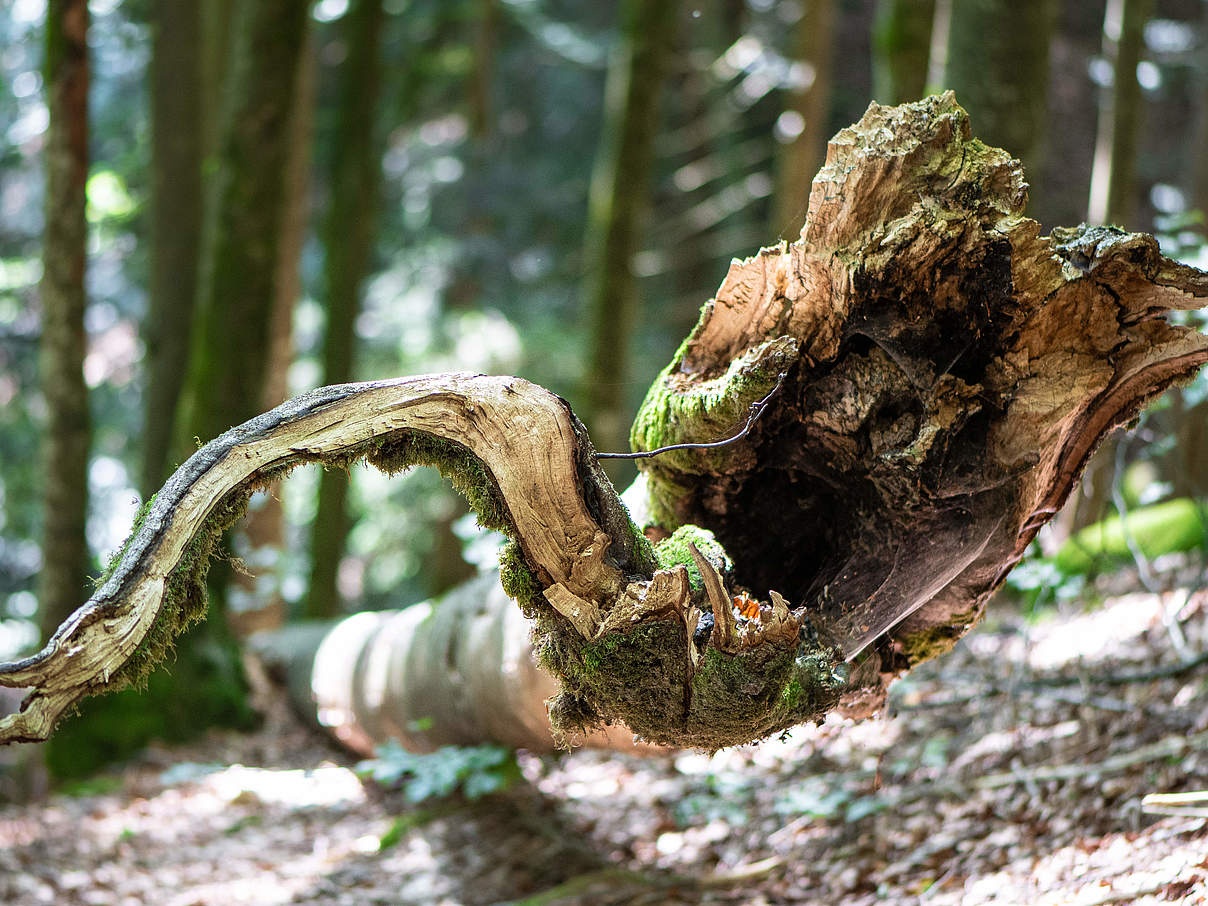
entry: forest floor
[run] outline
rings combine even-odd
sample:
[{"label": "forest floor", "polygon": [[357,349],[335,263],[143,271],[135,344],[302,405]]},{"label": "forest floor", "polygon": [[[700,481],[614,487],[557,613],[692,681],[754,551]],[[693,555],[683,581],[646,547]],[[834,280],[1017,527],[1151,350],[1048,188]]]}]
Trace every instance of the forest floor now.
[{"label": "forest floor", "polygon": [[282,711],[272,709],[257,734],[215,734],[192,746],[154,749],[118,770],[34,804],[0,806],[0,903],[186,906],[298,904],[724,904],[1037,904],[1208,903],[1208,818],[1188,814],[1160,817],[1142,812],[1143,795],[1208,788],[1208,663],[1179,661],[1208,649],[1208,593],[1119,594],[1091,606],[1070,603],[1030,618],[1004,602],[957,649],[896,685],[888,714],[859,724],[837,721],[793,731],[790,737],[707,756],[689,751],[640,757],[585,751],[559,756],[519,756],[525,780],[492,797],[416,805],[357,776],[354,762]]}]

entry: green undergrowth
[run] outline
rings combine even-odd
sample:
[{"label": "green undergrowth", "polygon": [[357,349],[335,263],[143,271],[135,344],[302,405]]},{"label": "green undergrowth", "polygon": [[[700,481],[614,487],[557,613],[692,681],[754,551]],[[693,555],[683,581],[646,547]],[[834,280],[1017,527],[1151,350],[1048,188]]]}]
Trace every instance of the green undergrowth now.
[{"label": "green undergrowth", "polygon": [[104,765],[129,759],[153,740],[179,744],[196,738],[209,726],[246,730],[256,727],[260,719],[247,703],[245,683],[237,649],[229,638],[223,638],[218,621],[211,621],[187,631],[177,642],[175,654],[168,657],[168,662],[148,675],[139,686],[83,701],[76,716],[64,720],[45,745],[47,767],[53,776],[62,779],[87,777]]},{"label": "green undergrowth", "polygon": [[356,768],[357,774],[384,786],[401,788],[407,800],[413,803],[444,799],[457,794],[470,801],[509,789],[522,777],[513,749],[500,745],[461,746],[444,746],[431,753],[419,754],[406,751],[397,741],[392,740],[375,748],[375,757],[359,763]]}]

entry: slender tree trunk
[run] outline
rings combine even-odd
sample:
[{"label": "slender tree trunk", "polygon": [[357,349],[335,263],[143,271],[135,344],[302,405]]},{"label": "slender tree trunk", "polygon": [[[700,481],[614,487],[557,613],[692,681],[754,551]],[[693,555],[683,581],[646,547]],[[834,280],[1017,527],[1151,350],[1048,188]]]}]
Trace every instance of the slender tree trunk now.
[{"label": "slender tree trunk", "polygon": [[[325,255],[325,303],[327,318],[323,349],[323,376],[325,384],[343,383],[354,378],[356,337],[355,326],[363,284],[370,263],[376,220],[375,212],[381,153],[375,127],[381,83],[380,37],[383,16],[381,0],[357,0],[342,19],[348,53],[342,69],[329,183],[331,194],[323,228]],[[322,472],[311,541],[312,573],[303,613],[310,618],[329,618],[341,612],[337,570],[344,553],[348,524],[346,501],[350,475],[343,469]]]},{"label": "slender tree trunk", "polygon": [[86,0],[51,0],[47,7],[44,76],[50,120],[46,152],[45,226],[43,244],[43,276],[40,286],[42,321],[40,376],[47,412],[44,445],[43,567],[39,579],[40,624],[45,638],[77,607],[80,594],[87,589],[90,559],[85,530],[88,492],[87,472],[91,430],[87,389],[82,372],[87,340],[84,327],[87,226],[85,212],[89,149],[88,105],[89,69],[87,37],[89,14]]},{"label": "slender tree trunk", "polygon": [[791,239],[798,237],[804,221],[811,183],[824,159],[828,130],[826,122],[830,96],[832,51],[834,34],[835,10],[833,0],[809,0],[796,28],[794,62],[801,67],[802,81],[790,94],[786,111],[798,133],[781,151],[779,161],[779,183],[775,196],[774,232]]},{"label": "slender tree trunk", "polygon": [[198,0],[200,23],[200,68],[202,85],[201,102],[201,138],[206,157],[206,170],[211,176],[217,164],[216,156],[219,147],[223,105],[229,77],[232,36],[237,5],[241,0]]},{"label": "slender tree trunk", "polygon": [[874,96],[878,102],[885,104],[897,104],[919,99],[925,94],[935,13],[935,0],[878,0],[873,28],[873,74]]},{"label": "slender tree trunk", "polygon": [[242,421],[257,410],[264,391],[271,318],[284,217],[291,114],[310,5],[292,0],[245,0],[237,6],[232,62],[215,177],[214,207],[207,215],[198,306],[199,310],[179,431],[185,437],[208,437]]},{"label": "slender tree trunk", "polygon": [[[288,373],[293,357],[293,314],[302,293],[300,263],[308,222],[314,111],[316,95],[317,56],[311,39],[303,51],[291,117],[285,200],[273,303],[262,406],[266,411],[282,403],[289,396]],[[286,604],[281,592],[280,556],[285,545],[285,519],[277,481],[256,494],[249,503],[249,515],[238,532],[231,541],[247,570],[234,576],[234,584],[241,592],[237,602],[233,594],[228,614],[234,632],[242,637],[256,631],[279,627],[286,619]]]},{"label": "slender tree trunk", "polygon": [[637,279],[633,271],[633,257],[639,249],[648,205],[655,139],[659,122],[659,97],[677,26],[679,5],[677,0],[656,3],[628,0],[622,5],[622,39],[610,68],[606,87],[605,124],[591,185],[584,257],[587,264],[585,307],[592,327],[585,388],[586,414],[601,449],[620,449],[626,445],[630,414],[626,408],[625,390],[629,364],[629,344],[638,301]]},{"label": "slender tree trunk", "polygon": [[1094,224],[1110,223],[1131,228],[1134,203],[1136,158],[1142,109],[1141,91],[1135,72],[1144,52],[1144,27],[1152,7],[1152,0],[1108,0],[1103,27],[1103,56],[1112,64],[1113,84],[1102,89],[1087,221]]},{"label": "slender tree trunk", "polygon": [[971,116],[974,129],[988,144],[1003,148],[1023,161],[1025,173],[1034,186],[1042,164],[1049,71],[1049,50],[1053,16],[1052,0],[1033,0],[1022,4],[1012,0],[952,0],[945,81]]},{"label": "slender tree trunk", "polygon": [[152,259],[147,322],[144,333],[146,345],[145,407],[140,491],[146,501],[176,465],[170,461],[175,415],[186,371],[197,281],[202,218],[201,173],[203,152],[201,59],[198,39],[203,5],[194,0],[156,0],[153,6],[151,80],[152,179],[151,208]]}]

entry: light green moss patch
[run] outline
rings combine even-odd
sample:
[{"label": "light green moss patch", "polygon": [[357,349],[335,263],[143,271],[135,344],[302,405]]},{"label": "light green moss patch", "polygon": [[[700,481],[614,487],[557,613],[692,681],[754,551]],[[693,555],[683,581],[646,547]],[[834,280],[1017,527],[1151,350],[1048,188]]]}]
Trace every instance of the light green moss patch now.
[{"label": "light green moss patch", "polygon": [[[791,338],[783,337],[763,343],[734,360],[723,375],[688,387],[678,386],[672,378],[679,370],[687,344],[682,346],[671,363],[654,382],[636,417],[631,430],[631,445],[634,450],[649,450],[680,443],[705,443],[725,439],[745,424],[751,405],[767,395],[776,385],[781,374],[790,368],[797,356],[797,342]],[[661,468],[691,472],[700,471],[701,455],[713,468],[723,464],[732,451],[723,446],[715,451],[683,450],[661,454],[653,463]],[[645,472],[652,461],[642,461],[641,467]]]},{"label": "light green moss patch", "polygon": [[675,530],[671,536],[658,543],[653,550],[659,569],[670,569],[678,565],[686,567],[692,589],[696,592],[701,592],[704,588],[702,576],[692,557],[688,544],[693,544],[716,569],[724,576],[732,570],[733,564],[724,548],[711,531],[692,525],[684,525]]},{"label": "light green moss patch", "polygon": [[964,636],[975,617],[974,611],[963,611],[954,615],[948,623],[932,626],[925,630],[901,636],[895,639],[901,650],[908,660],[911,668],[948,652]]}]

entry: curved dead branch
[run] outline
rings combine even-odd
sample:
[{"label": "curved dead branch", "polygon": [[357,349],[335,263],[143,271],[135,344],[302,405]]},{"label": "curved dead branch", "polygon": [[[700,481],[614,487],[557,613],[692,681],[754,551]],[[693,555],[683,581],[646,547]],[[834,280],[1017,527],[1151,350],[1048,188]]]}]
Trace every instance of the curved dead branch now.
[{"label": "curved dead branch", "polygon": [[[692,657],[687,621],[694,604],[684,566],[656,570],[648,542],[633,525],[597,465],[588,440],[563,399],[518,378],[449,374],[323,388],[298,398],[223,435],[191,456],[155,497],[99,590],[62,626],[41,652],[20,662],[0,665],[0,685],[33,688],[19,712],[0,720],[0,742],[45,740],[62,714],[82,697],[135,682],[163,658],[177,633],[204,614],[204,577],[210,555],[253,491],[301,462],[346,466],[361,458],[389,473],[419,464],[439,466],[466,495],[484,523],[510,534],[518,546],[504,575],[541,637],[547,664],[563,659],[558,671],[567,688],[554,721],[556,732],[585,732],[602,720],[622,719],[639,734],[654,740],[678,739],[686,727],[708,728],[718,695],[693,696],[691,682],[712,672]],[[716,641],[714,664],[737,676],[727,661],[765,646],[784,663],[769,682],[760,672],[745,683],[767,683],[767,697],[779,696],[791,678],[799,624],[783,612]],[[812,705],[797,693],[776,711],[778,722],[798,722]],[[767,713],[755,716],[757,733],[766,732]],[[839,683],[825,673],[827,689]]]},{"label": "curved dead branch", "polygon": [[[194,453],[157,494],[111,572],[95,594],[62,625],[42,651],[20,662],[0,665],[0,685],[34,688],[21,711],[0,721],[0,740],[45,740],[62,712],[85,695],[138,678],[127,667],[147,644],[165,646],[153,630],[172,636],[198,613],[167,612],[168,607],[196,610],[205,563],[196,563],[191,547],[224,529],[240,500],[281,472],[303,462],[347,463],[363,456],[389,470],[434,457],[456,471],[460,451],[467,451],[484,469],[479,476],[461,476],[462,482],[478,482],[479,509],[495,508],[488,518],[515,531],[529,563],[554,588],[592,600],[610,600],[625,584],[621,564],[628,566],[634,555],[632,537],[621,537],[612,557],[604,556],[610,540],[582,496],[575,422],[564,400],[520,379],[454,374],[320,388],[230,431]],[[621,510],[609,488],[595,486],[593,496],[611,507],[613,520]]]}]

